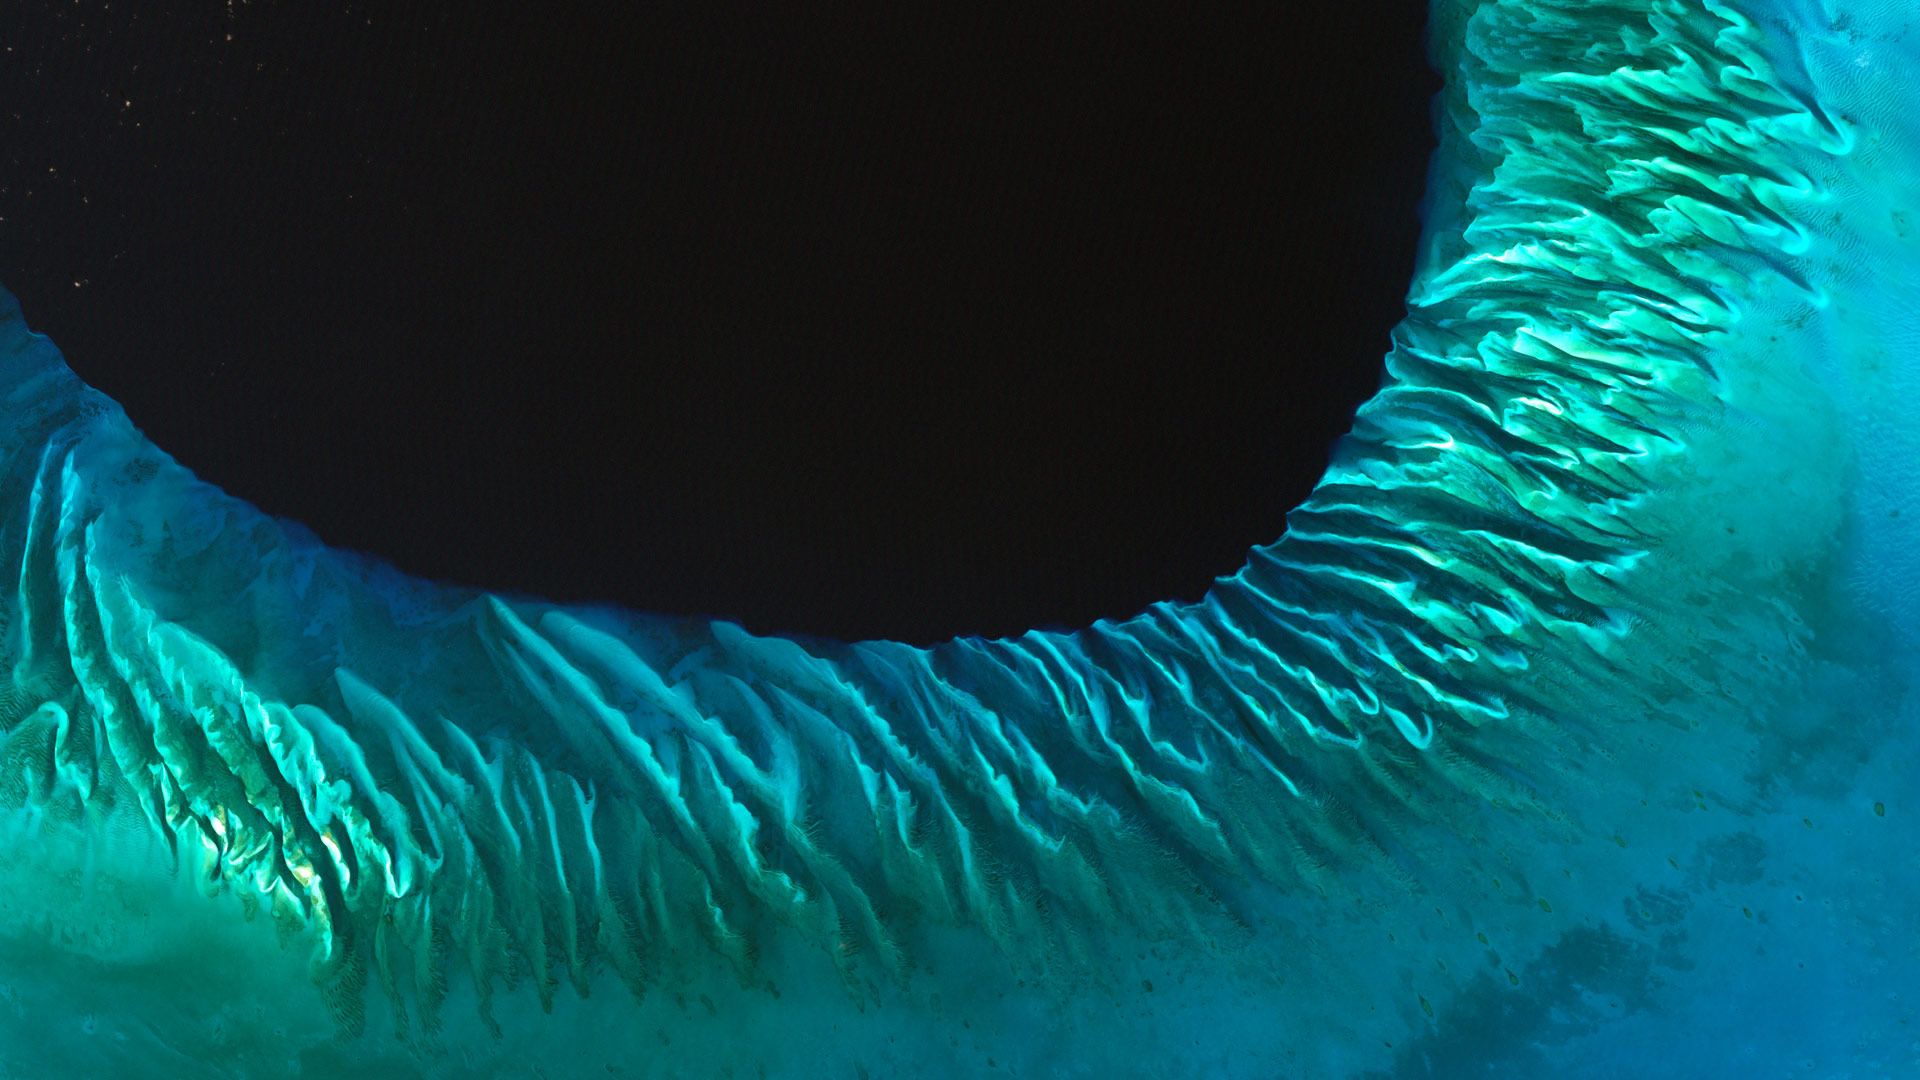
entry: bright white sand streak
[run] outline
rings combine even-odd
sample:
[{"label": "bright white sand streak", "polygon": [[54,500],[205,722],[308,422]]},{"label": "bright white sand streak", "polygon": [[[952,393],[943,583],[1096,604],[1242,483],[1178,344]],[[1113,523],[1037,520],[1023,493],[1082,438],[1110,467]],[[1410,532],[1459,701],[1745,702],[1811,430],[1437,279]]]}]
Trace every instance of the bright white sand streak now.
[{"label": "bright white sand streak", "polygon": [[1512,1],[1440,6],[1434,52],[1448,83],[1426,241],[1385,384],[1286,533],[1205,598],[1076,632],[917,647],[758,639],[731,625],[560,607],[415,583],[221,495],[153,448],[10,310],[0,332],[0,557],[16,575],[0,657],[0,1075],[479,1075],[896,1075],[1003,1070],[1025,1075],[1768,1075],[1899,1074],[1915,1067],[1917,861],[1902,824],[1915,800],[1916,431],[1920,24],[1901,4]]}]

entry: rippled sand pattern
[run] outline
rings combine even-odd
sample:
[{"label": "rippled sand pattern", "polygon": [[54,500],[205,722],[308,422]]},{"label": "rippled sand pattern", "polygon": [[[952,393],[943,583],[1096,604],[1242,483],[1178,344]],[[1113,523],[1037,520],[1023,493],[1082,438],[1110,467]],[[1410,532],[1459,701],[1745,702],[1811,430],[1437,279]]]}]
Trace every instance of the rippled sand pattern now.
[{"label": "rippled sand pattern", "polygon": [[0,341],[0,565],[15,581],[0,627],[0,1076],[548,1075],[1896,1076],[1920,1073],[1920,857],[1902,821],[1920,809],[1913,674],[1920,671],[1919,417],[1920,16],[1895,3],[1441,0],[1432,51],[1446,81],[1420,261],[1382,386],[1285,532],[1195,604],[1171,603],[1078,631],[917,646],[757,638],[734,625],[548,604],[413,581],[206,486],[148,442],[4,301]]}]

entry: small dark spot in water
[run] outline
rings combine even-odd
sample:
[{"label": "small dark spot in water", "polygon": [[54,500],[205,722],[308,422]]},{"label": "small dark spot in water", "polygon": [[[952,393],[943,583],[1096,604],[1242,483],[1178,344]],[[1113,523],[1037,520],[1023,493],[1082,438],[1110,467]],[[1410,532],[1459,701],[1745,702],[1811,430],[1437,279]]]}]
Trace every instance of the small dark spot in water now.
[{"label": "small dark spot in water", "polygon": [[1874,813],[1879,817],[1885,817],[1885,806],[1883,802],[1876,801],[1874,805]]},{"label": "small dark spot in water", "polygon": [[1141,984],[1144,991],[1149,993],[1153,992],[1154,987],[1152,981],[1149,979],[1142,979]]},{"label": "small dark spot in water", "polygon": [[1678,923],[1692,907],[1691,901],[1685,892],[1665,889],[1655,890],[1640,888],[1634,898],[1625,904],[1628,920],[1635,927],[1643,930],[1658,926],[1670,926]]}]

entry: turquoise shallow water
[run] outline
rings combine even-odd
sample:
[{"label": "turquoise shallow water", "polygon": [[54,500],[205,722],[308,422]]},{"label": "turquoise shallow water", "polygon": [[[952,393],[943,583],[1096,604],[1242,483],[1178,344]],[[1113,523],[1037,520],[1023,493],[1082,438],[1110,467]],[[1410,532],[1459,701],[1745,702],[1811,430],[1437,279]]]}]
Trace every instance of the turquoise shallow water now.
[{"label": "turquoise shallow water", "polygon": [[9,300],[0,317],[0,556],[13,579],[0,638],[0,1075],[885,1076],[1908,1076],[1920,1070],[1915,1008],[1920,862],[1904,824],[1915,811],[1920,557],[1915,554],[1920,206],[1920,20],[1897,4],[1502,1],[1436,5],[1433,58],[1446,79],[1421,257],[1380,392],[1284,535],[1205,596],[1077,631],[915,646],[758,638],[736,627],[438,587],[339,551],[194,479],[73,375]]}]

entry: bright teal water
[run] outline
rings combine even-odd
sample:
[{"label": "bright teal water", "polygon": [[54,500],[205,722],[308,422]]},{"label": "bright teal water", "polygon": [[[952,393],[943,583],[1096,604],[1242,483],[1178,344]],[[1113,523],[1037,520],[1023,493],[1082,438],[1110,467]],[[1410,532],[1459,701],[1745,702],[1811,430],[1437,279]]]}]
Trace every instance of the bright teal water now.
[{"label": "bright teal water", "polygon": [[0,335],[0,561],[16,579],[0,640],[0,1076],[547,1075],[1899,1076],[1920,1075],[1916,731],[1920,392],[1920,17],[1896,1],[1498,0],[1437,5],[1434,55],[1447,80],[1423,253],[1382,389],[1282,538],[1206,597],[1077,632],[917,647],[757,639],[732,626],[554,606],[412,582],[199,484],[72,375],[8,300]]}]

